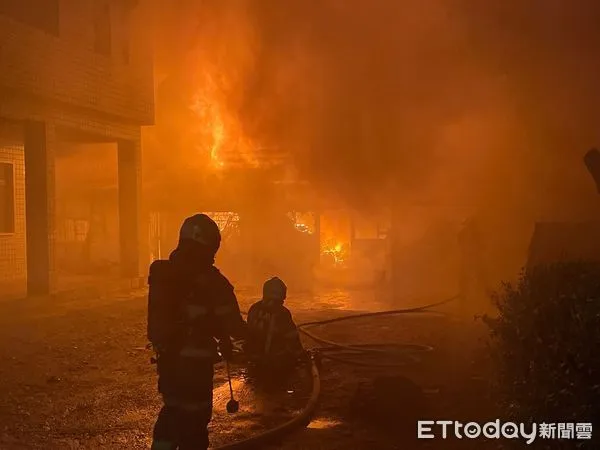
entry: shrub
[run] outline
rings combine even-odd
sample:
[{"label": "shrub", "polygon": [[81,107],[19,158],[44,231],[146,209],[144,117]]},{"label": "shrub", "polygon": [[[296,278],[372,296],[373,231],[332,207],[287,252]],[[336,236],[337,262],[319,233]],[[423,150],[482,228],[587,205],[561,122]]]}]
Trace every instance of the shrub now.
[{"label": "shrub", "polygon": [[[495,317],[484,318],[491,330],[490,350],[496,366],[495,385],[501,408],[507,418],[517,422],[576,423],[599,423],[600,413],[600,264],[581,262],[565,262],[540,266],[523,272],[517,284],[506,284],[492,297],[499,314]],[[558,448],[599,448],[600,429],[596,428],[592,434],[592,441],[551,441],[538,439],[535,445],[545,449]]]}]

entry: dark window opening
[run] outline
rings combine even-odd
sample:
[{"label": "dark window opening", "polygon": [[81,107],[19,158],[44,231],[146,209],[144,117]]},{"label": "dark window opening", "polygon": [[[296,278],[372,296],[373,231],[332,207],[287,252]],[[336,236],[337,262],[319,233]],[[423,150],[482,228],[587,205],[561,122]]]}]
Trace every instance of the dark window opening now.
[{"label": "dark window opening", "polygon": [[0,15],[4,15],[12,18],[22,23],[39,29],[51,34],[59,36],[59,0],[0,0]]},{"label": "dark window opening", "polygon": [[15,229],[15,216],[14,193],[14,175],[13,164],[9,163],[0,163],[0,233],[14,233]]},{"label": "dark window opening", "polygon": [[94,8],[94,33],[95,37],[94,48],[96,52],[107,56],[111,54],[112,48],[111,17],[110,5],[104,1],[96,1]]}]

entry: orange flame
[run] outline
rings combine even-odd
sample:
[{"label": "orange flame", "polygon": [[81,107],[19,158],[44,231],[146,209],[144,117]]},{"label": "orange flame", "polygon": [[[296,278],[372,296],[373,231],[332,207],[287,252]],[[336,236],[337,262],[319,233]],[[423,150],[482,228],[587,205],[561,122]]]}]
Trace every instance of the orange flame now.
[{"label": "orange flame", "polygon": [[331,242],[331,241],[322,245],[321,250],[322,255],[325,255],[331,257],[336,265],[342,264],[347,260],[348,252],[348,245],[338,242]]},{"label": "orange flame", "polygon": [[197,142],[196,147],[203,153],[210,157],[210,163],[213,168],[222,168],[227,165],[243,164],[254,167],[258,166],[255,154],[256,145],[243,134],[239,120],[227,110],[225,103],[222,99],[224,95],[223,89],[219,86],[224,84],[226,80],[220,79],[218,83],[210,73],[206,72],[200,78],[200,85],[192,101],[190,108],[198,117]]}]

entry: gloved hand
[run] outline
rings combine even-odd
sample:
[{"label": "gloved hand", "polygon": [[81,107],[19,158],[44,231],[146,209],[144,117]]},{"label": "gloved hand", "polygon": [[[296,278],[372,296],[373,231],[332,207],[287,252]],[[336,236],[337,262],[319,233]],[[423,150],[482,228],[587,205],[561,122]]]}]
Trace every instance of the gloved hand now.
[{"label": "gloved hand", "polygon": [[218,345],[219,351],[219,352],[225,360],[230,361],[232,360],[233,354],[233,345],[230,338],[228,337],[220,340]]}]

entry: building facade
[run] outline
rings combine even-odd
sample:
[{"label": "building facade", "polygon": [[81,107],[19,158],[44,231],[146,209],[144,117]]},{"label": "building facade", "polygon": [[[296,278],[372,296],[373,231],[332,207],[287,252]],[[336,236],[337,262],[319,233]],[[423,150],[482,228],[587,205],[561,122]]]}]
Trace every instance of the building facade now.
[{"label": "building facade", "polygon": [[152,124],[154,119],[153,68],[148,36],[144,36],[147,19],[136,1],[130,0],[3,0],[0,4],[0,141],[0,294],[25,287],[29,294],[45,294],[56,290],[56,156],[62,147],[78,143],[114,143],[118,153],[119,254],[122,274],[129,277],[138,277],[145,268],[147,226],[141,218],[141,126]]}]

